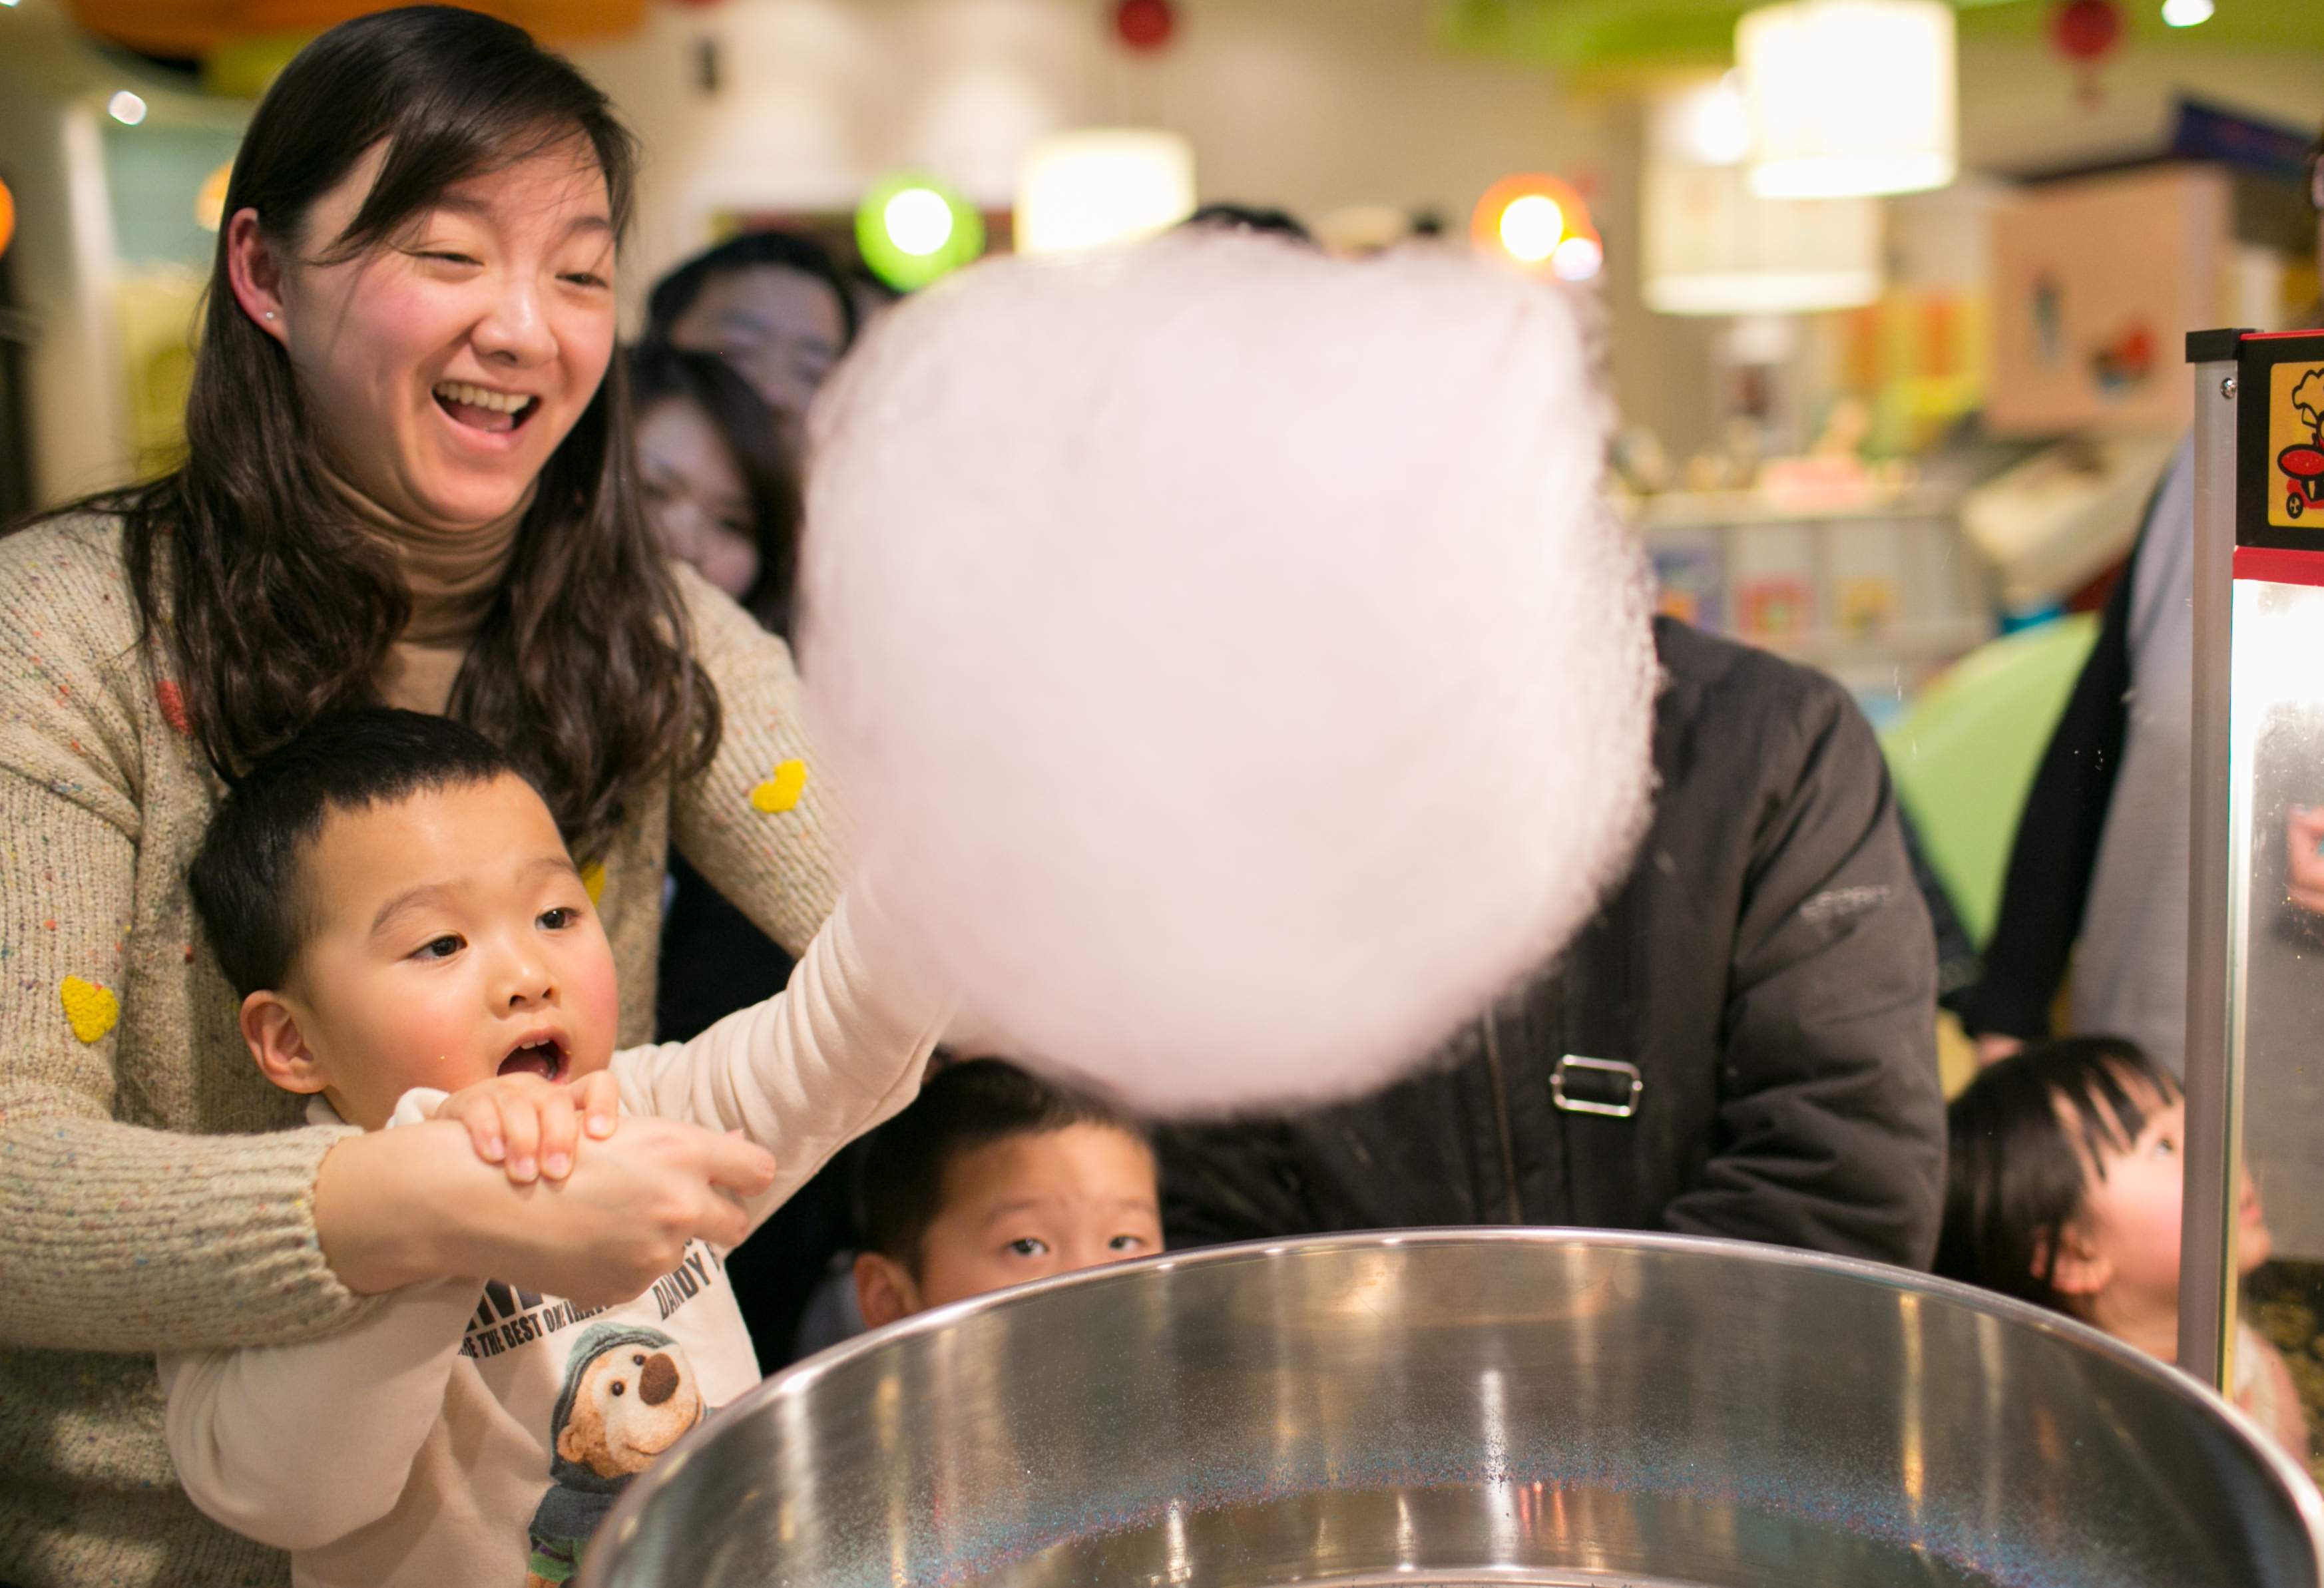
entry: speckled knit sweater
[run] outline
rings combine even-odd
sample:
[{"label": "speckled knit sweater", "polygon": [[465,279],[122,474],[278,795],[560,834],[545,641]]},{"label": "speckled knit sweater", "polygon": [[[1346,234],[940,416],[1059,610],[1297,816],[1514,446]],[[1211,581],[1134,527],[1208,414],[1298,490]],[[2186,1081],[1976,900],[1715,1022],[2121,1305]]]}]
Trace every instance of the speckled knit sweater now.
[{"label": "speckled knit sweater", "polygon": [[[290,1341],[337,1330],[366,1311],[322,1261],[309,1203],[318,1162],[342,1132],[302,1126],[300,1103],[263,1081],[236,1032],[235,1000],[198,930],[182,877],[219,791],[187,729],[181,693],[140,643],[115,523],[79,517],[0,537],[0,1581],[19,1588],[287,1583],[286,1557],[226,1533],[196,1511],[179,1489],[165,1453],[154,1351]],[[679,569],[697,654],[720,690],[726,728],[715,765],[694,781],[644,801],[595,881],[621,976],[623,1045],[650,1036],[666,849],[672,842],[788,948],[801,948],[837,898],[820,795],[797,714],[798,686],[786,647],[688,570]]]}]

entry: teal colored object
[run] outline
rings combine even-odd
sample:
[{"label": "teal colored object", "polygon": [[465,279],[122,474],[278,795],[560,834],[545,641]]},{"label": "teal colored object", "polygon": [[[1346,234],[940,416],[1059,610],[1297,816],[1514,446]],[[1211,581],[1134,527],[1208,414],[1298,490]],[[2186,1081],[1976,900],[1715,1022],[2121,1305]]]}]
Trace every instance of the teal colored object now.
[{"label": "teal colored object", "polygon": [[987,235],[981,214],[948,185],[923,173],[903,172],[882,179],[867,192],[858,207],[854,225],[858,247],[864,262],[890,286],[900,291],[912,291],[982,256]]},{"label": "teal colored object", "polygon": [[1941,877],[1970,938],[1982,949],[1992,934],[2021,810],[2044,750],[2097,635],[2098,619],[2087,614],[2064,618],[1992,641],[1969,655],[1926,687],[1903,718],[1880,737],[1900,798],[1917,826],[1928,860]]}]

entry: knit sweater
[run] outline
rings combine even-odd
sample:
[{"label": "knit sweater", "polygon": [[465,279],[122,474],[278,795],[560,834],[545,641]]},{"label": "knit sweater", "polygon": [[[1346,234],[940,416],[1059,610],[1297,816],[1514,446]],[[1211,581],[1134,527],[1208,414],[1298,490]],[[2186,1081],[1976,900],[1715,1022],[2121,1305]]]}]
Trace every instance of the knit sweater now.
[{"label": "knit sweater", "polygon": [[[285,1556],[237,1538],[199,1515],[180,1490],[167,1456],[154,1352],[294,1342],[349,1326],[377,1305],[346,1290],[322,1258],[310,1204],[319,1161],[344,1132],[301,1125],[300,1102],[266,1083],[237,1033],[235,999],[197,926],[183,877],[221,790],[189,733],[183,695],[155,648],[141,645],[117,523],[80,516],[0,537],[0,1580],[19,1588],[166,1583],[196,1587],[287,1583]],[[725,728],[715,762],[700,776],[639,801],[600,868],[589,868],[621,977],[622,1043],[650,1035],[664,864],[671,843],[794,952],[811,937],[838,895],[819,785],[798,718],[798,686],[787,647],[687,569],[678,568],[696,654],[720,692]]]}]

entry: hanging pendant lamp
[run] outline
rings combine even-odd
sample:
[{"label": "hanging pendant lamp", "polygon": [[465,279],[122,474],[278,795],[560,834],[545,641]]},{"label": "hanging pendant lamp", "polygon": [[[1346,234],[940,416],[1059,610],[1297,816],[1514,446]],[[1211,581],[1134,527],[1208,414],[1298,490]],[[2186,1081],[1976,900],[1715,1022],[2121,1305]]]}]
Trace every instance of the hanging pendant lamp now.
[{"label": "hanging pendant lamp", "polygon": [[1752,125],[1754,157],[1748,178],[1752,192],[1770,198],[1832,198],[1910,192],[1948,185],[1958,170],[1955,16],[1944,0],[1794,0],[1749,12],[1736,25],[1737,57]]}]

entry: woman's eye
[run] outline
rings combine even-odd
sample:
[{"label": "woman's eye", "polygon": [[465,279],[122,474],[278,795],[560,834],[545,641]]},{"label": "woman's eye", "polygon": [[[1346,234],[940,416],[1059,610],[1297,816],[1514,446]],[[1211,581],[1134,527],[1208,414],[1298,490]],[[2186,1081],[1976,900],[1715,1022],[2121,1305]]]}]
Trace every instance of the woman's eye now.
[{"label": "woman's eye", "polygon": [[2178,1146],[2174,1138],[2166,1136],[2158,1139],[2155,1144],[2155,1150],[2158,1154],[2165,1157],[2175,1156]]},{"label": "woman's eye", "polygon": [[1110,1249],[1118,1252],[1129,1252],[1142,1248],[1145,1244],[1143,1238],[1138,1235],[1126,1234],[1113,1236],[1109,1244]]},{"label": "woman's eye", "polygon": [[420,252],[420,257],[432,262],[467,266],[472,266],[480,263],[475,257],[452,251],[428,250]]},{"label": "woman's eye", "polygon": [[578,911],[569,907],[554,907],[541,913],[538,923],[544,928],[552,931],[562,930],[574,924],[578,920]]},{"label": "woman's eye", "polygon": [[1047,1254],[1049,1249],[1045,1242],[1034,1237],[1023,1237],[1010,1243],[1007,1249],[1012,1254],[1022,1257],[1035,1257]]},{"label": "woman's eye", "polygon": [[447,934],[430,941],[419,950],[416,957],[423,959],[447,959],[456,953],[462,946],[462,941],[455,935]]},{"label": "woman's eye", "polygon": [[561,279],[571,284],[593,289],[602,289],[609,285],[604,278],[593,271],[566,272]]}]

